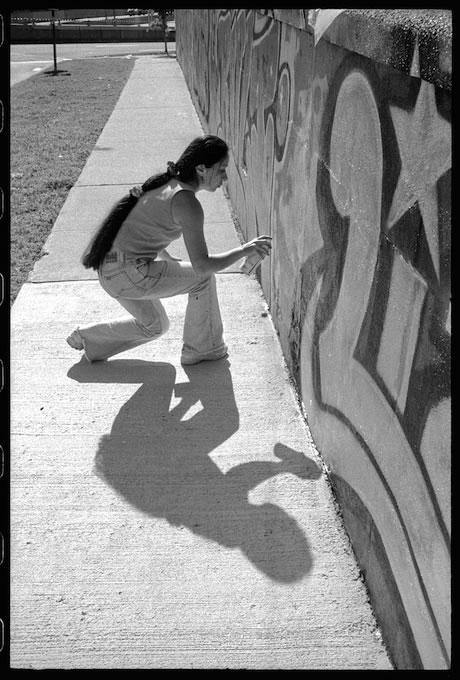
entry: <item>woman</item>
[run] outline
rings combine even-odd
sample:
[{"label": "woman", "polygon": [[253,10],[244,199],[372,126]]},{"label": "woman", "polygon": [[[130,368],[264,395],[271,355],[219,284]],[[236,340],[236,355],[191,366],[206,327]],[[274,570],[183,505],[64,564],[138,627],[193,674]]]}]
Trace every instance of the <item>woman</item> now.
[{"label": "woman", "polygon": [[[228,163],[228,145],[214,135],[206,135],[192,141],[175,164],[169,161],[166,172],[149,178],[142,186],[134,188],[114,206],[90,244],[82,260],[84,266],[97,270],[101,287],[131,314],[130,318],[77,327],[67,339],[69,346],[83,351],[88,361],[101,360],[159,337],[168,330],[169,321],[160,299],[180,294],[189,293],[185,317],[181,360],[182,364],[194,364],[204,360],[217,360],[227,355],[227,347],[223,339],[223,329],[216,291],[215,273],[227,268],[243,257],[254,256],[265,257],[271,250],[270,236],[261,236],[235,249],[215,255],[209,255],[203,232],[204,215],[202,207],[195,195],[200,189],[213,192],[223,184]],[[165,248],[182,234],[191,262],[184,262],[170,256]]]}]

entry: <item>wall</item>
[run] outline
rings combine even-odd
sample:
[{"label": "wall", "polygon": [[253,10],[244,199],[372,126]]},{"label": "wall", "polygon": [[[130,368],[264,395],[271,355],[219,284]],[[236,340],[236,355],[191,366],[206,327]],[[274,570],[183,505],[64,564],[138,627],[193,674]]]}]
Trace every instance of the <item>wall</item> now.
[{"label": "wall", "polygon": [[262,232],[273,236],[273,254],[262,264],[261,281],[289,368],[297,382],[313,438],[331,473],[331,480],[386,643],[397,668],[443,669],[450,666],[450,352],[451,18],[449,10],[344,10],[319,40],[319,26],[326,10],[203,10],[176,10],[176,53],[204,128],[227,139],[231,148],[228,189],[235,215],[247,240]]}]

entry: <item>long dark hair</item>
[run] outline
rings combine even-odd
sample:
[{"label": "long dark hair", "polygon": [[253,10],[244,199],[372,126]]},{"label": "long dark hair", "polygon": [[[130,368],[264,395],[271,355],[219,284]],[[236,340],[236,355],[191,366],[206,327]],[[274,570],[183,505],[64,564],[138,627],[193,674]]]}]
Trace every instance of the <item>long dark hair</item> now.
[{"label": "long dark hair", "polygon": [[[162,186],[174,177],[183,182],[188,183],[197,181],[196,166],[202,164],[207,168],[224,159],[228,152],[228,147],[225,141],[214,135],[207,135],[194,139],[186,148],[176,163],[169,162],[167,171],[148,178],[141,186],[144,193]],[[97,270],[102,263],[106,254],[112,246],[113,242],[123,223],[139,198],[130,193],[120,199],[113,207],[90,242],[82,258],[82,262],[85,267]]]}]

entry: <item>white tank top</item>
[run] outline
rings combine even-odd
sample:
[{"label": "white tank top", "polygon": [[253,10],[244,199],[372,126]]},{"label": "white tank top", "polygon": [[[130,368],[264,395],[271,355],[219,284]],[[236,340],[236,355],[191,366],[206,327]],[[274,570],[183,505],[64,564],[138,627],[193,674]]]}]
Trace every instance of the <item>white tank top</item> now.
[{"label": "white tank top", "polygon": [[172,178],[167,184],[147,192],[140,197],[123,223],[112,245],[112,249],[121,251],[130,258],[150,258],[155,259],[158,253],[165,248],[174,240],[179,238],[182,234],[182,228],[174,222],[171,209],[173,197],[182,190],[194,191],[189,185]]}]

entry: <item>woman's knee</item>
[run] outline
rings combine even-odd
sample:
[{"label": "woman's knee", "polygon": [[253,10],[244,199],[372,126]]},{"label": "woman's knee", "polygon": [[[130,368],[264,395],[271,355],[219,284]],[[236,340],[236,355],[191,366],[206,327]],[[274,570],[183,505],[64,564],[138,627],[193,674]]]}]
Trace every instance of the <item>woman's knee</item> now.
[{"label": "woman's knee", "polygon": [[160,319],[161,325],[161,330],[160,334],[162,335],[167,332],[170,326],[170,322],[168,317],[167,316],[165,312]]},{"label": "woman's knee", "polygon": [[146,335],[153,338],[159,337],[167,332],[170,326],[170,322],[165,310],[162,306],[161,308],[157,309],[157,315],[148,322],[141,322],[138,320],[139,324]]},{"label": "woman's knee", "polygon": [[167,332],[170,326],[170,322],[165,310],[163,306],[162,306],[157,310],[159,313],[160,332],[159,335],[162,335]]},{"label": "woman's knee", "polygon": [[163,321],[158,320],[149,324],[139,324],[144,332],[148,337],[155,338],[159,337],[167,332],[169,328],[169,320]]}]

